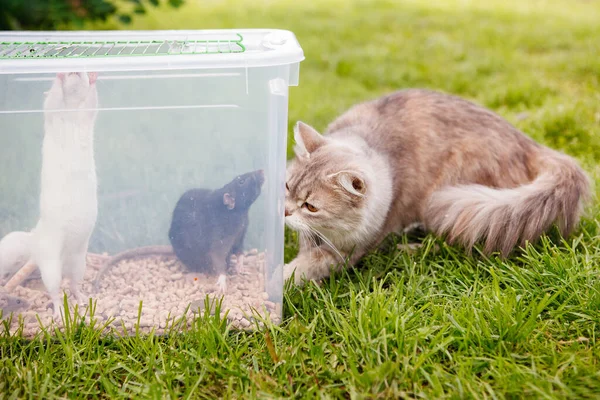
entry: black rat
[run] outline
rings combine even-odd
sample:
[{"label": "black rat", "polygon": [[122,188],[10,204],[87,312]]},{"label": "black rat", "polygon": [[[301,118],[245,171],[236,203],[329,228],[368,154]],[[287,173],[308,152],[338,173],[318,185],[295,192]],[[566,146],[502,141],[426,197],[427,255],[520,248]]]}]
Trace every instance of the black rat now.
[{"label": "black rat", "polygon": [[171,246],[147,246],[125,251],[114,256],[100,270],[94,283],[96,290],[102,277],[110,267],[124,259],[152,255],[175,255],[190,271],[219,275],[217,282],[218,289],[223,294],[226,290],[226,270],[232,255],[238,256],[238,265],[242,264],[243,244],[249,221],[248,213],[250,207],[260,195],[264,177],[263,169],[236,176],[231,182],[216,190],[202,189],[190,189],[183,194],[178,201],[173,212],[169,235]]}]

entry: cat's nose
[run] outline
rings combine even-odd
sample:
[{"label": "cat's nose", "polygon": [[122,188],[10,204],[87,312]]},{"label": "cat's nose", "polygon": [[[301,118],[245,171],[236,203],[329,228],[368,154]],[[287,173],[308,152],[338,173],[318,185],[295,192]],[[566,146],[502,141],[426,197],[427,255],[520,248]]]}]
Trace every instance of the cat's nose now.
[{"label": "cat's nose", "polygon": [[286,207],[285,212],[285,217],[287,217],[291,215],[291,214],[287,209]]}]

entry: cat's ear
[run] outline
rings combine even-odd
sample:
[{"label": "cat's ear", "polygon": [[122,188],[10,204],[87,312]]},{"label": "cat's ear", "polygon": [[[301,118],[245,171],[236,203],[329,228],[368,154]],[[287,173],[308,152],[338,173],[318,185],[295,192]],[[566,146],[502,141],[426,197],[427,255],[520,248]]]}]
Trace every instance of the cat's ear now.
[{"label": "cat's ear", "polygon": [[225,193],[223,196],[223,204],[226,205],[229,210],[231,210],[235,208],[235,198],[228,193]]},{"label": "cat's ear", "polygon": [[342,171],[335,173],[328,176],[329,178],[334,179],[334,182],[349,193],[355,196],[364,197],[366,190],[366,184],[364,180],[360,174],[356,172],[352,171]]},{"label": "cat's ear", "polygon": [[310,158],[310,153],[314,152],[319,147],[325,143],[326,139],[310,126],[300,121],[298,121],[294,127],[294,139],[296,143],[294,150],[297,157],[304,158]]}]

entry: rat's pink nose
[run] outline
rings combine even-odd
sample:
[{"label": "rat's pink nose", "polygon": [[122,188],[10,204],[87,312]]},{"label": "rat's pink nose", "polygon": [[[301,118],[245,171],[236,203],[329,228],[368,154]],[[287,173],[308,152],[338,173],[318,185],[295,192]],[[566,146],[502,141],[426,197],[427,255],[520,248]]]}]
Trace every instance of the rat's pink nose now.
[{"label": "rat's pink nose", "polygon": [[287,209],[286,207],[285,212],[285,217],[287,217],[291,215],[291,214]]}]

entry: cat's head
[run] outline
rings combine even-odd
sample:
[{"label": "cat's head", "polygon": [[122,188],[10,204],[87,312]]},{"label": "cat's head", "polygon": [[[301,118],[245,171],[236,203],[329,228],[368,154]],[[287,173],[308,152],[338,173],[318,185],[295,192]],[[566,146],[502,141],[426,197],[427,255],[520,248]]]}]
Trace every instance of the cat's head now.
[{"label": "cat's head", "polygon": [[74,72],[72,73],[58,73],[55,79],[52,87],[46,96],[46,103],[45,105],[47,109],[93,109],[97,107],[97,94],[96,87],[97,73]]},{"label": "cat's head", "polygon": [[346,143],[320,135],[316,130],[299,121],[294,128],[294,137],[296,144],[294,149],[296,157],[289,163],[287,169],[285,219],[288,226],[295,230],[306,232],[315,230],[324,235],[337,245],[341,245],[365,231],[369,223],[369,214],[370,200],[373,196],[374,186],[374,173],[370,166],[364,149],[358,144],[350,142]]}]

